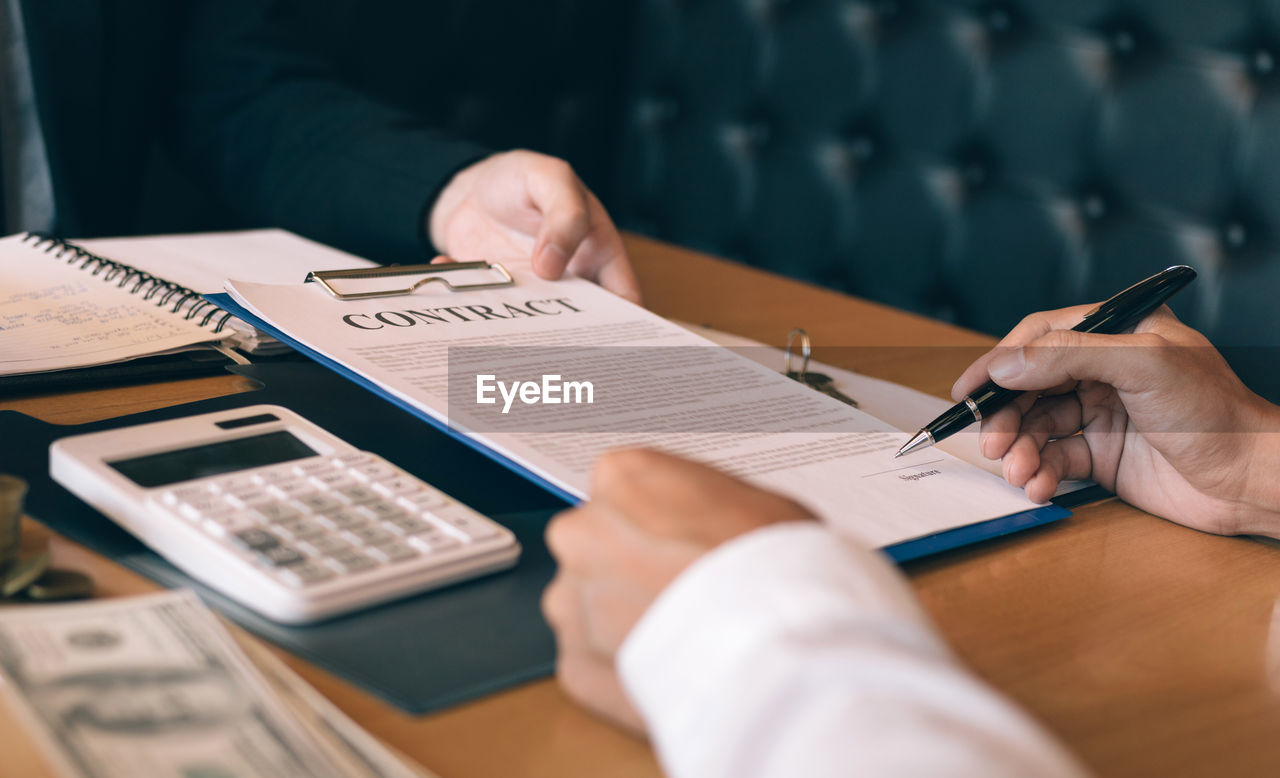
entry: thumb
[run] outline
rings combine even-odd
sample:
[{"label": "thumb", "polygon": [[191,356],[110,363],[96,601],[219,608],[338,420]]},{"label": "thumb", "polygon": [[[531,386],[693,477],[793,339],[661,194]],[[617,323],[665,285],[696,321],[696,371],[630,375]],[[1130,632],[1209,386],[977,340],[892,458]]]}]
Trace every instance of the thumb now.
[{"label": "thumb", "polygon": [[1002,351],[989,361],[987,371],[992,380],[1005,388],[1028,391],[1042,391],[1083,381],[1093,381],[1108,384],[1123,392],[1141,392],[1163,384],[1169,377],[1172,363],[1167,352],[1169,341],[1152,333],[1124,335],[1106,335],[1065,330],[1053,330],[1021,346]]},{"label": "thumb", "polygon": [[541,168],[531,172],[527,180],[528,195],[542,219],[536,239],[532,259],[535,271],[544,278],[559,278],[565,271],[568,263],[593,228],[587,192],[567,164],[554,160]]}]

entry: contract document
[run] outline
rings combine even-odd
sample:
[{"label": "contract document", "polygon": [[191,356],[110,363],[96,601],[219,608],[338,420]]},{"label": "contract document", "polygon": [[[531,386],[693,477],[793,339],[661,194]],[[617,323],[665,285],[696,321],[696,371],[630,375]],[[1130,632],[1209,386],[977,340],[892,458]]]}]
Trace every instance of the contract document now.
[{"label": "contract document", "polygon": [[[234,301],[274,334],[420,414],[467,437],[564,494],[586,499],[592,466],[602,451],[623,447],[648,446],[697,460],[799,500],[840,530],[872,546],[882,547],[1040,508],[1000,478],[935,449],[894,460],[893,455],[908,436],[885,423],[577,278],[551,282],[515,267],[515,284],[505,288],[450,292],[429,286],[412,294],[353,301],[338,300],[316,284],[276,285],[229,281],[226,287]],[[1067,514],[1051,507],[1043,520]]]}]

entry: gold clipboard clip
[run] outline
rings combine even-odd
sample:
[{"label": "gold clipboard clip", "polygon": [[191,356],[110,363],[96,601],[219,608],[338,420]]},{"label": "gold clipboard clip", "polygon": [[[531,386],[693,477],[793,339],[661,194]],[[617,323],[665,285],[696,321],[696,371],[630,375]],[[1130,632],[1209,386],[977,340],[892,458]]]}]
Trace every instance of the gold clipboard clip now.
[{"label": "gold clipboard clip", "polygon": [[[345,301],[411,294],[426,284],[433,282],[441,283],[451,291],[460,291],[507,287],[515,284],[515,280],[502,264],[479,261],[443,263],[340,270],[310,271],[304,282],[317,282],[335,298]],[[329,281],[344,279],[364,279],[397,277],[411,275],[425,275],[407,287],[369,291],[343,292],[334,287]],[[497,274],[501,280],[460,284],[454,284],[440,274],[460,270],[488,270]]]}]

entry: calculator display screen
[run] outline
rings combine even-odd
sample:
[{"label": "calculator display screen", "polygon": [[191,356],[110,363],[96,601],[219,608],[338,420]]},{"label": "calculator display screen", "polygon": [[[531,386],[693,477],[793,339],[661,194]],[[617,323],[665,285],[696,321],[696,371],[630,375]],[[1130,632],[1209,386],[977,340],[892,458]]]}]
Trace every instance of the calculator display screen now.
[{"label": "calculator display screen", "polygon": [[147,488],[309,457],[318,454],[291,433],[278,431],[261,435],[213,443],[106,463],[141,486]]}]

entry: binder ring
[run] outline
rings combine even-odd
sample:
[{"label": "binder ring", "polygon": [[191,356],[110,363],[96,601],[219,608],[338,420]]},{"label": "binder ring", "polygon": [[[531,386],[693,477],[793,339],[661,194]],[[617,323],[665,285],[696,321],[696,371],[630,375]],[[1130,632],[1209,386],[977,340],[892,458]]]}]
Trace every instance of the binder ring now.
[{"label": "binder ring", "polygon": [[[427,264],[344,270],[313,271],[308,274],[304,282],[317,282],[336,299],[345,301],[411,294],[426,284],[433,282],[442,283],[451,291],[497,288],[515,285],[514,279],[502,264],[480,261]],[[407,287],[358,292],[341,292],[330,284],[329,280],[383,278],[408,275],[425,275]],[[500,281],[455,284],[438,274],[461,270],[472,270],[477,269],[489,270],[498,274]]]},{"label": "binder ring", "polygon": [[[793,328],[788,334],[785,347],[785,357],[784,370],[787,375],[794,375],[797,379],[802,378],[806,373],[811,359],[811,339],[803,328]],[[793,345],[798,337],[800,344],[800,353],[801,363],[799,371],[793,371],[792,362],[794,356]]]},{"label": "binder ring", "polygon": [[233,317],[230,313],[202,299],[200,294],[184,286],[164,280],[125,263],[99,256],[63,239],[28,232],[22,237],[23,242],[81,270],[86,270],[103,281],[127,290],[129,294],[140,295],[142,300],[154,303],[158,308],[172,304],[172,313],[182,313],[186,307],[185,319],[192,320],[207,306],[213,306],[199,321],[199,326],[208,326],[218,313],[224,314],[213,323],[213,331],[218,334]]}]

